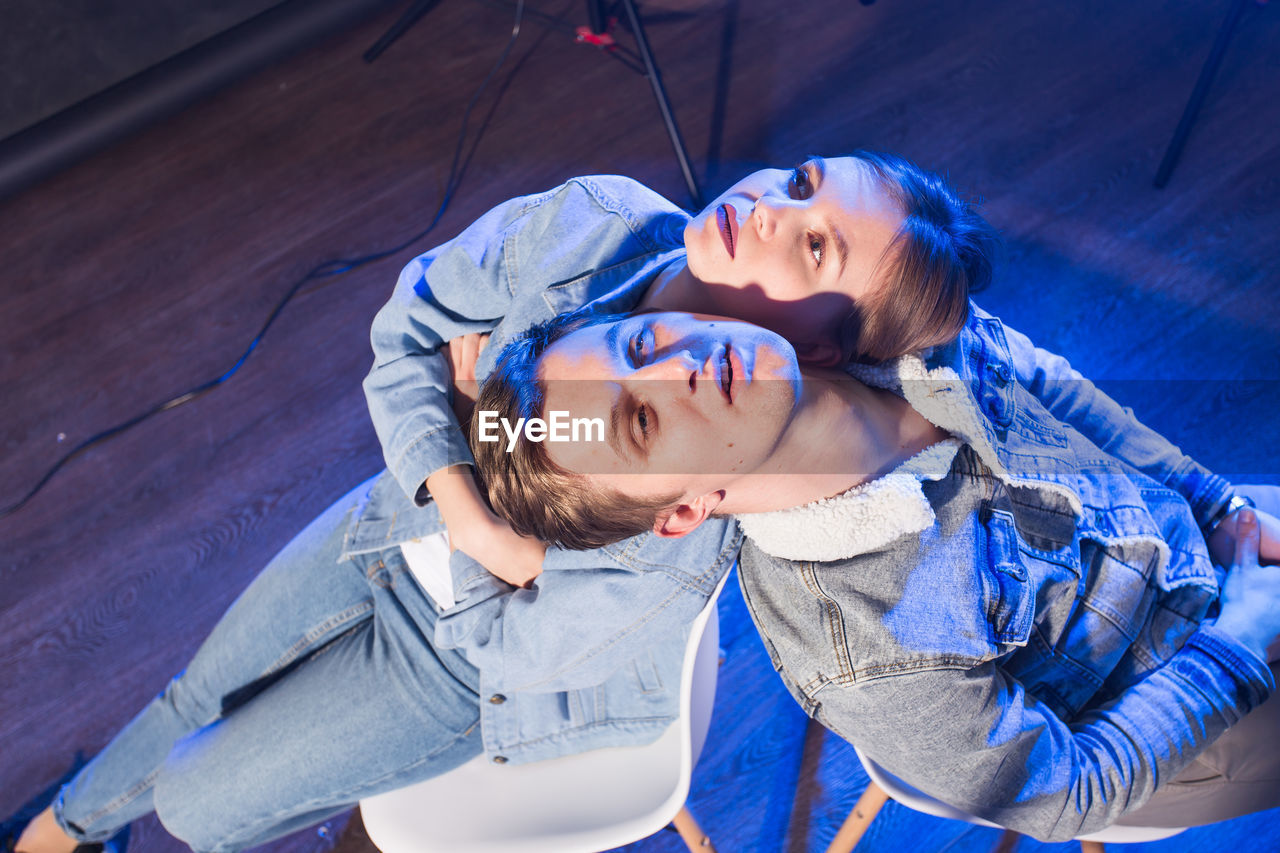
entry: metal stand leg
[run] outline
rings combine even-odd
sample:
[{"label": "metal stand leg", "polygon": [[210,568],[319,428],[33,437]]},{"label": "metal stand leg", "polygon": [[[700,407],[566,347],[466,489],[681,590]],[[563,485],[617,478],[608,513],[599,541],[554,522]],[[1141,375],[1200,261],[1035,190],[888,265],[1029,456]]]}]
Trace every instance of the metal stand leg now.
[{"label": "metal stand leg", "polygon": [[1154,187],[1159,188],[1165,187],[1178,160],[1187,138],[1214,77],[1220,65],[1228,43],[1234,31],[1244,7],[1249,0],[1232,0],[1232,5],[1219,31],[1214,44],[1197,81],[1154,179]]},{"label": "metal stand leg", "polygon": [[621,0],[640,53],[661,114],[669,135],[685,181],[693,200],[695,208],[701,208],[703,204],[701,193],[692,171],[686,149],[679,131],[657,68],[652,56],[645,34],[636,11],[633,0]]},{"label": "metal stand leg", "polygon": [[396,22],[363,54],[363,58],[366,63],[372,62],[421,18],[430,11],[438,4],[439,0],[415,0]]}]

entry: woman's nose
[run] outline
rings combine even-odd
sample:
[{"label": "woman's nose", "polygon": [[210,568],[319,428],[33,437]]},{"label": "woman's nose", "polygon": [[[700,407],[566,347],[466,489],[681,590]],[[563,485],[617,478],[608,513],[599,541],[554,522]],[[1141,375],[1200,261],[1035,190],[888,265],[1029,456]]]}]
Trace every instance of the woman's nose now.
[{"label": "woman's nose", "polygon": [[778,229],[780,218],[785,215],[785,201],[765,195],[758,198],[753,207],[752,218],[755,223],[758,235],[762,239],[767,240],[772,239]]}]

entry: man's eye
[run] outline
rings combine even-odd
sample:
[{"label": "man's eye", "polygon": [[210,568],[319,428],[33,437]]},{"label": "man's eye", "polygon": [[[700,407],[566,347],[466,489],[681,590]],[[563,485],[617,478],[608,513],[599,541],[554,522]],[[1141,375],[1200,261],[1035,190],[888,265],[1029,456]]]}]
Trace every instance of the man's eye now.
[{"label": "man's eye", "polygon": [[821,235],[813,234],[808,234],[806,237],[808,251],[818,267],[821,267],[825,254],[825,241]]},{"label": "man's eye", "polygon": [[638,425],[641,431],[642,436],[648,437],[650,429],[650,425],[648,409],[646,405],[640,405],[637,409],[636,417]]},{"label": "man's eye", "polygon": [[644,363],[645,344],[644,339],[644,332],[643,330],[634,336],[631,343],[631,349],[633,361],[636,367],[642,366]]},{"label": "man's eye", "polygon": [[801,200],[806,199],[811,195],[813,189],[808,170],[804,165],[793,168],[789,182],[789,193],[793,198]]}]

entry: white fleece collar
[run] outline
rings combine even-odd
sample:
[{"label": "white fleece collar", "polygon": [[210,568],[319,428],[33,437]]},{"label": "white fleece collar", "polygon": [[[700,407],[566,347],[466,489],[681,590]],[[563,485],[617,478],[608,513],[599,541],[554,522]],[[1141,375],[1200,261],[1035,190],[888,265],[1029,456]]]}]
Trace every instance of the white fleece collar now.
[{"label": "white fleece collar", "polygon": [[901,536],[928,528],[934,522],[934,513],[919,484],[925,480],[937,480],[946,476],[961,444],[957,439],[946,439],[923,450],[883,477],[857,486],[839,495],[801,506],[778,511],[738,515],[737,520],[744,533],[763,551],[779,558],[825,562],[875,550],[888,544]]},{"label": "white fleece collar", "polygon": [[[929,369],[921,357],[913,354],[879,365],[850,365],[847,372],[867,385],[894,391],[930,422],[955,437],[931,446],[905,462],[889,474],[841,494],[802,506],[773,512],[739,515],[737,519],[745,534],[764,552],[785,559],[826,561],[843,558],[881,548],[899,537],[928,528],[936,518],[921,487],[921,482],[945,477],[961,445],[968,444],[997,477],[1009,484],[1013,479],[994,451],[989,427],[968,387],[953,368],[945,365]],[[1079,497],[1069,489],[1039,482],[1031,484],[1066,496],[1077,514],[1080,510]]]}]

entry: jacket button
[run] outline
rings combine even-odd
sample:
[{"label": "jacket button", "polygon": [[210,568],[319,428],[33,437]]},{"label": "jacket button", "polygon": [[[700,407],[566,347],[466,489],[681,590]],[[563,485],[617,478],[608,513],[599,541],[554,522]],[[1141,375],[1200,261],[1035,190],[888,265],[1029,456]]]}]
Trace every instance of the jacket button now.
[{"label": "jacket button", "polygon": [[497,755],[492,758],[492,763],[500,765],[508,763],[508,757]]},{"label": "jacket button", "polygon": [[507,701],[505,696],[501,694],[495,694],[488,699],[491,704],[498,705],[505,703]]}]

